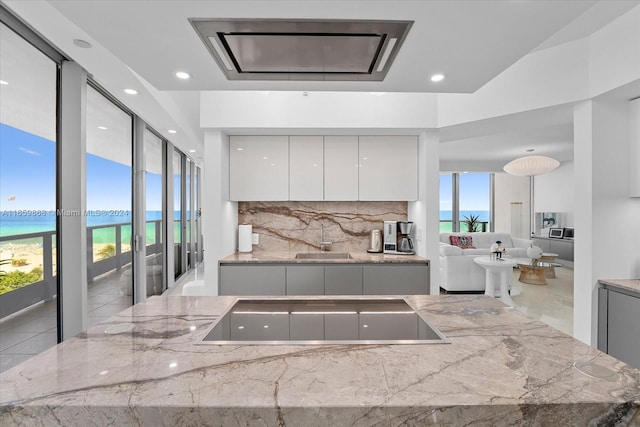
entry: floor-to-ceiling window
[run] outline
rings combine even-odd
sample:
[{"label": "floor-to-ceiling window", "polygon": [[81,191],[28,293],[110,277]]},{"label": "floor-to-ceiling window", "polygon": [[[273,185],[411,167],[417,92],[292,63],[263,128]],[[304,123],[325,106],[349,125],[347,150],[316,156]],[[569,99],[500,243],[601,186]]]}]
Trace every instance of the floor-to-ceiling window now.
[{"label": "floor-to-ceiling window", "polygon": [[185,240],[187,247],[187,268],[191,268],[195,263],[192,257],[193,253],[192,240],[192,232],[191,228],[192,220],[192,210],[191,206],[192,200],[192,185],[193,181],[192,176],[192,161],[186,156],[185,181],[186,179],[185,186],[185,232],[186,230]]},{"label": "floor-to-ceiling window", "polygon": [[28,42],[4,24],[0,24],[0,296],[0,372],[5,370],[57,343],[56,270],[56,128],[58,64]]},{"label": "floor-to-ceiling window", "polygon": [[196,262],[202,262],[201,233],[201,223],[200,219],[201,213],[201,195],[200,191],[201,173],[201,168],[196,166],[195,170],[194,181],[194,194],[195,202],[194,206],[195,234],[195,240]]},{"label": "floor-to-ceiling window", "polygon": [[185,248],[183,237],[184,237],[183,229],[184,225],[183,210],[183,155],[179,150],[174,148],[172,152],[173,180],[173,212],[174,254],[174,272],[175,278],[179,277],[184,271],[183,248]]},{"label": "floor-to-ceiling window", "polygon": [[440,232],[459,232],[482,232],[491,231],[493,227],[492,216],[493,179],[491,173],[441,173],[440,178]]},{"label": "floor-to-ceiling window", "polygon": [[164,152],[165,143],[159,138],[147,129],[144,134],[145,193],[146,249],[147,289],[148,294],[158,294],[166,288],[163,268],[164,240],[163,236],[164,200]]},{"label": "floor-to-ceiling window", "polygon": [[132,116],[120,108],[89,84],[87,90],[86,135],[87,152],[86,157],[86,214],[87,236],[88,305],[90,324],[102,321],[133,303],[132,225]]},{"label": "floor-to-ceiling window", "polygon": [[458,195],[460,231],[481,232],[490,231],[491,203],[490,173],[464,173],[459,175],[459,197]]}]

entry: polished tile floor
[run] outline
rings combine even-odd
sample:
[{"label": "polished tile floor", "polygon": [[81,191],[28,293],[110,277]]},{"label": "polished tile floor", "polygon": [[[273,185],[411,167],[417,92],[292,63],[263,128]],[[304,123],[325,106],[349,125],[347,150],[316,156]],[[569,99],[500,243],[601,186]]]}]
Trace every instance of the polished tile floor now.
[{"label": "polished tile floor", "polygon": [[[0,372],[8,369],[56,344],[56,299],[40,303],[0,320]],[[570,335],[573,330],[573,270],[565,267],[556,269],[557,279],[547,279],[548,285],[530,285],[518,282],[519,270],[514,270],[514,291],[513,299],[516,303],[519,311],[544,322]],[[97,324],[130,306],[132,301],[130,296],[124,295],[120,288],[120,273],[108,273],[95,280],[88,288],[89,326]],[[165,292],[165,295],[180,295],[181,286],[188,281],[202,279],[204,272],[204,268],[202,263],[181,277],[173,288]]]},{"label": "polished tile floor", "polygon": [[516,304],[519,311],[533,318],[541,321],[569,335],[573,335],[573,269],[566,267],[555,268],[557,278],[546,278],[547,285],[530,285],[518,281],[519,270],[514,270],[514,277],[513,281],[515,292],[512,292],[512,298]]}]

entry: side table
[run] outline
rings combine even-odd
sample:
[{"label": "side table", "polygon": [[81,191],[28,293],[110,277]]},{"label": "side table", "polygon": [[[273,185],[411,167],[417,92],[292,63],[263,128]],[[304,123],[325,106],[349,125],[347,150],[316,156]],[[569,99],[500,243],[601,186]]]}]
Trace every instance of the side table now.
[{"label": "side table", "polygon": [[[555,253],[542,253],[542,257],[538,260],[544,262],[554,263],[556,259],[559,255]],[[545,277],[548,278],[556,278],[555,269],[554,267],[550,267],[546,269],[545,270]]]},{"label": "side table", "polygon": [[516,264],[515,260],[508,258],[502,258],[494,261],[487,256],[474,258],[474,262],[484,268],[486,272],[486,280],[485,295],[495,297],[495,290],[498,285],[500,289],[500,300],[506,304],[512,307],[516,306],[509,293],[509,285],[512,280],[512,274],[513,268]]}]

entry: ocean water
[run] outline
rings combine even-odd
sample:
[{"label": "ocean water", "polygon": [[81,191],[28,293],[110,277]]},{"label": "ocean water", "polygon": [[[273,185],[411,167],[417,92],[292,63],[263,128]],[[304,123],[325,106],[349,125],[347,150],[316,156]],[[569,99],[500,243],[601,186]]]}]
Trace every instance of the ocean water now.
[{"label": "ocean water", "polygon": [[[483,222],[490,222],[490,212],[486,210],[460,210],[460,220],[463,221],[465,217],[469,217],[471,215],[478,216],[478,221]],[[448,210],[440,210],[440,232],[452,232],[452,222],[442,222],[445,221],[452,221],[452,211]],[[461,226],[462,231],[466,231],[466,229],[462,223]]]},{"label": "ocean water", "polygon": [[[13,236],[50,231],[55,231],[56,211],[42,211],[26,212],[0,211],[0,237]],[[125,224],[121,226],[121,242],[127,244],[131,241],[131,211],[119,211],[113,212],[95,211],[87,215],[87,227],[107,226],[93,229],[93,243],[115,243],[116,227],[108,225]],[[146,222],[146,234],[147,244],[155,244],[156,236],[155,222]],[[146,216],[147,221],[161,220],[162,216],[161,211],[147,211]],[[39,237],[23,239],[13,242],[21,244],[41,244],[43,240]],[[179,223],[175,223],[174,228],[175,235],[179,235],[180,231]],[[177,212],[174,219],[180,219]]]}]

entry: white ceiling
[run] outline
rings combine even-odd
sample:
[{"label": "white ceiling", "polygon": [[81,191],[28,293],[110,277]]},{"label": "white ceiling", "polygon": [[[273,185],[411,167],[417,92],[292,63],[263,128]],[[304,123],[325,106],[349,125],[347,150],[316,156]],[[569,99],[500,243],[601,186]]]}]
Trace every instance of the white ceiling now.
[{"label": "white ceiling", "polygon": [[[50,0],[51,5],[159,90],[309,90],[416,92],[473,92],[525,55],[552,37],[595,4],[595,0],[515,1],[353,1],[151,1],[143,0],[115,1],[101,0],[84,1]],[[226,79],[189,23],[188,18],[255,18],[411,20],[415,21],[389,73],[383,82],[230,81]],[[431,83],[429,76],[437,72],[446,73],[447,79],[439,84]],[[187,82],[177,80],[174,75],[177,70],[188,71],[193,77]],[[591,27],[598,19],[588,20]]]},{"label": "white ceiling", "polygon": [[[68,23],[51,24],[44,35],[99,77],[99,81],[108,88],[118,81],[122,86],[123,74],[114,73],[110,82],[106,76],[115,60],[126,65],[150,94],[159,99],[170,95],[174,109],[168,114],[181,119],[186,135],[202,135],[199,126],[199,90],[260,90],[472,93],[524,56],[531,52],[588,36],[640,3],[636,0],[552,0],[388,1],[384,0],[304,1],[241,1],[56,0],[28,3],[0,0],[12,7],[38,15],[38,4],[45,5],[39,15],[46,15],[46,6],[65,17]],[[187,18],[288,18],[311,19],[394,19],[415,21],[385,81],[373,82],[227,81],[190,24]],[[555,108],[455,126],[441,129],[441,165],[443,170],[455,166],[456,170],[500,170],[503,164],[533,147],[537,154],[554,156],[562,161],[572,158],[573,145],[571,107],[564,106]],[[79,49],[71,46],[71,38],[82,38],[94,44],[94,49]],[[440,84],[429,82],[429,76],[436,72],[444,72],[448,78]],[[177,70],[188,71],[193,77],[187,81],[175,79]]]}]

